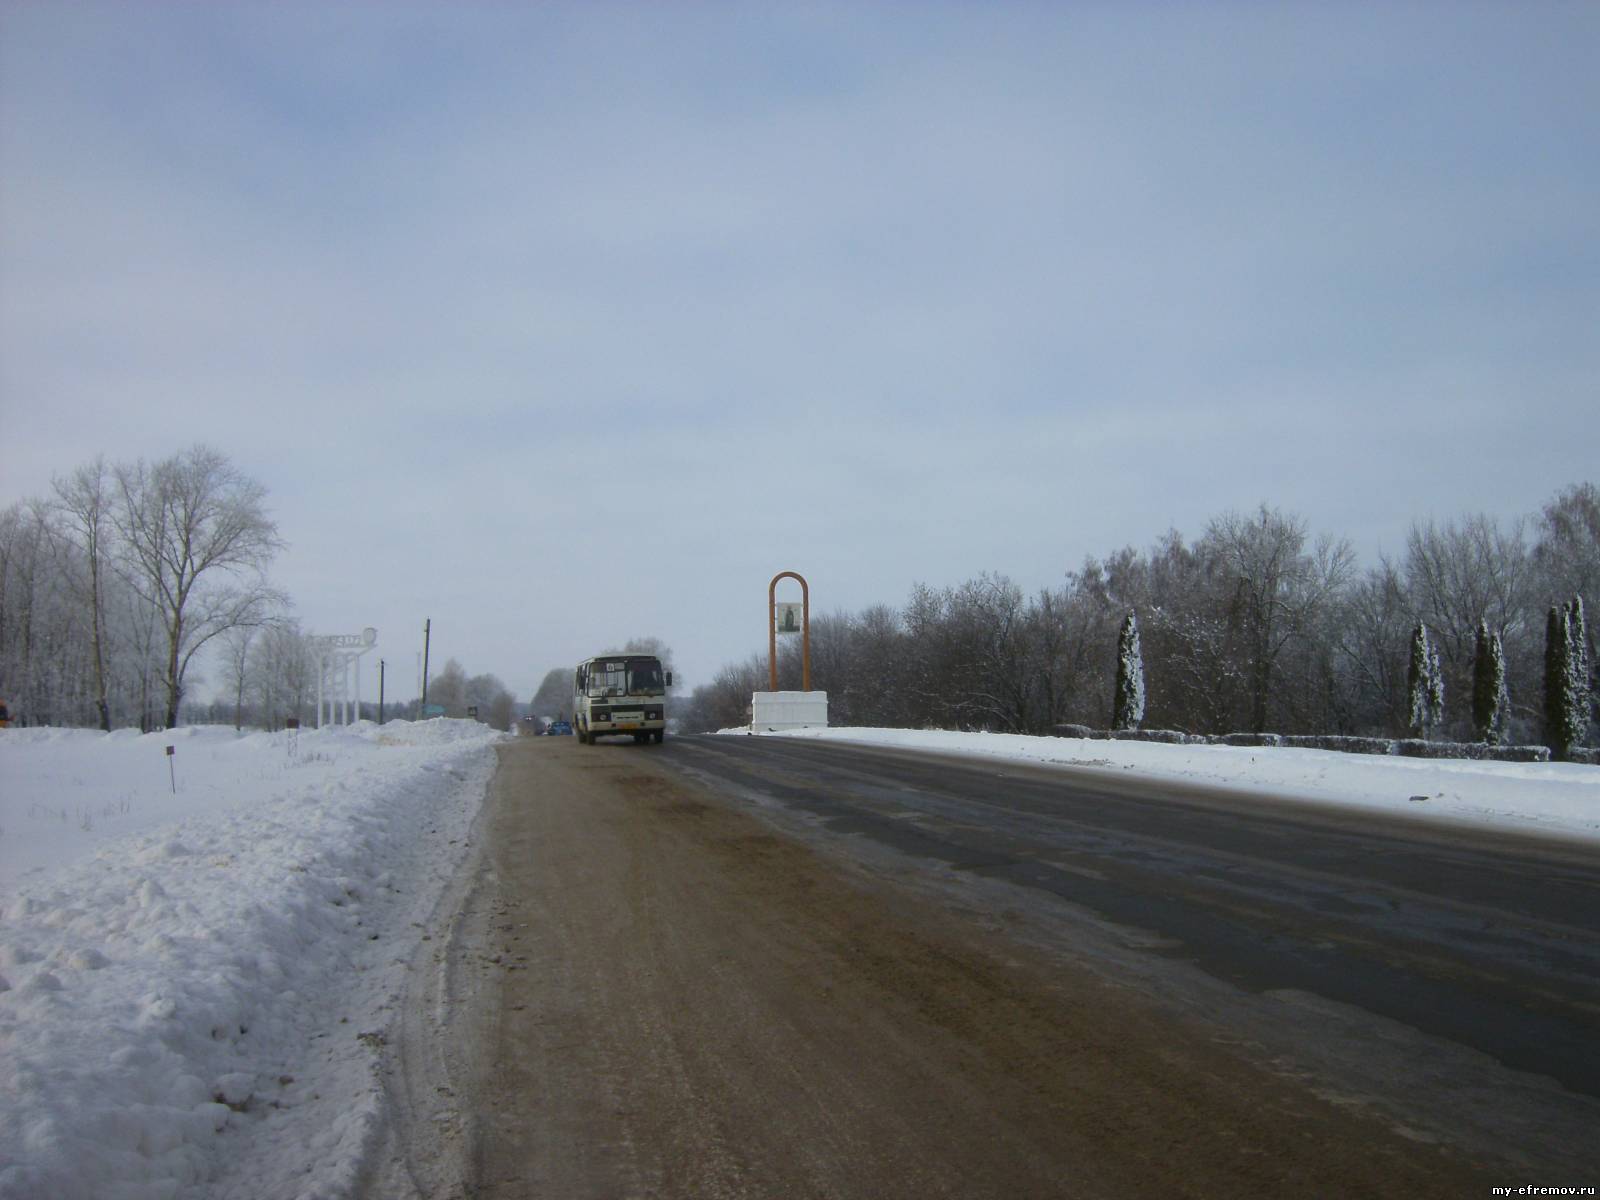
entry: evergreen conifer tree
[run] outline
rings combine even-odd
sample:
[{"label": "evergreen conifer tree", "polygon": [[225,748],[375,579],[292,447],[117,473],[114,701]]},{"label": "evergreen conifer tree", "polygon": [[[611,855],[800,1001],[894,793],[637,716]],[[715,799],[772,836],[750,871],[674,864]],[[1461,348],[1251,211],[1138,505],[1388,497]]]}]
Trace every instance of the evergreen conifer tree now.
[{"label": "evergreen conifer tree", "polygon": [[1429,727],[1434,729],[1444,723],[1445,681],[1437,645],[1430,638],[1428,644],[1428,656],[1429,664],[1428,687]]},{"label": "evergreen conifer tree", "polygon": [[1556,759],[1568,759],[1573,748],[1581,746],[1587,734],[1589,711],[1589,691],[1586,620],[1581,596],[1565,604],[1552,607],[1548,618],[1545,669],[1547,738]]},{"label": "evergreen conifer tree", "polygon": [[1409,724],[1413,736],[1425,739],[1433,727],[1440,723],[1443,715],[1444,691],[1442,675],[1437,651],[1433,645],[1425,624],[1419,622],[1413,632],[1408,676],[1409,690]]},{"label": "evergreen conifer tree", "polygon": [[1493,741],[1497,744],[1505,742],[1509,733],[1511,710],[1503,636],[1499,633],[1493,633],[1490,644],[1492,674],[1496,681],[1495,698],[1495,713],[1492,725]]},{"label": "evergreen conifer tree", "polygon": [[1562,740],[1563,712],[1565,701],[1567,667],[1566,642],[1567,628],[1564,606],[1554,604],[1548,611],[1545,649],[1544,708],[1546,727],[1546,740],[1557,758],[1565,757],[1565,745]]},{"label": "evergreen conifer tree", "polygon": [[1591,708],[1591,683],[1585,608],[1581,596],[1575,596],[1568,606],[1567,625],[1568,668],[1571,692],[1573,745],[1586,745]]},{"label": "evergreen conifer tree", "polygon": [[1472,709],[1474,730],[1477,740],[1491,744],[1498,744],[1504,739],[1508,717],[1509,701],[1506,683],[1503,644],[1500,635],[1491,633],[1485,620],[1478,627],[1474,656]]},{"label": "evergreen conifer tree", "polygon": [[1122,625],[1118,641],[1118,653],[1113,716],[1113,729],[1136,730],[1145,715],[1145,682],[1139,633],[1135,613],[1130,611]]}]

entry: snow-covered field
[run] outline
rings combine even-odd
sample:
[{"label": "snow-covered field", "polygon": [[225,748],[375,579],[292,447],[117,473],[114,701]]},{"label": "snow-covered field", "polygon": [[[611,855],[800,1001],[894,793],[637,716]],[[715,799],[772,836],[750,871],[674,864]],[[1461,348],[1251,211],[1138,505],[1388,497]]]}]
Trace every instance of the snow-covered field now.
[{"label": "snow-covered field", "polygon": [[[1534,764],[1415,759],[1284,748],[1267,749],[1054,738],[1001,734],[856,728],[812,729],[759,735],[855,742],[1042,763],[1187,781],[1261,793],[1280,798],[1373,808],[1410,817],[1474,823],[1600,841],[1600,767],[1566,764]],[[739,727],[723,733],[745,734]]]},{"label": "snow-covered field", "polygon": [[382,1126],[378,1049],[397,1008],[405,967],[449,876],[464,854],[494,764],[494,733],[476,722],[441,720],[271,734],[193,727],[152,735],[45,729],[0,730],[0,1198],[311,1197],[347,1195]]}]

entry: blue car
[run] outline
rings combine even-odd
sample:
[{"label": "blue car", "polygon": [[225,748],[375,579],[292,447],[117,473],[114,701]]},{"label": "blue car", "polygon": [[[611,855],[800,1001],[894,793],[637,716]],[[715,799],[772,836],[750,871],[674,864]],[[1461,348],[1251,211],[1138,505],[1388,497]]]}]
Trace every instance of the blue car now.
[{"label": "blue car", "polygon": [[545,732],[546,736],[563,735],[571,735],[573,731],[570,722],[563,720],[558,720],[551,723]]}]

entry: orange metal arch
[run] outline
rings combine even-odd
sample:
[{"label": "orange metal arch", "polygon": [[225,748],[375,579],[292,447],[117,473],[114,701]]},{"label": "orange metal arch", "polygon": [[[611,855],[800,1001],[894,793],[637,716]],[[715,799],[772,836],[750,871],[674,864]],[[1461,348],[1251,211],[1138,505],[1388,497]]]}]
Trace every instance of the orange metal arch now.
[{"label": "orange metal arch", "polygon": [[769,667],[770,691],[778,691],[778,682],[776,660],[776,645],[775,596],[777,583],[783,578],[797,579],[802,588],[802,689],[810,692],[809,623],[809,587],[803,576],[793,571],[782,571],[773,577],[769,586]]}]

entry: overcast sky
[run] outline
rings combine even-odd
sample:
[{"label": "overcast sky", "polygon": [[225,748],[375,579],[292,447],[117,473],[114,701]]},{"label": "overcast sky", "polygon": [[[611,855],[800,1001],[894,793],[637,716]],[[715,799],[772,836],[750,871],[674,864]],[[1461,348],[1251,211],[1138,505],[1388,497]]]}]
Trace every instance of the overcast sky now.
[{"label": "overcast sky", "polygon": [[765,646],[767,582],[785,568],[808,576],[815,613],[903,601],[916,580],[942,586],[996,570],[1035,590],[1084,560],[1265,501],[1353,541],[1365,560],[1398,548],[1413,518],[1532,513],[1563,485],[1600,476],[1600,4],[794,4],[0,5],[0,505],[48,491],[50,478],[95,456],[157,458],[203,440],[265,484],[286,549],[272,571],[311,630],[338,633],[377,626],[394,696],[413,694],[423,618],[434,620],[433,663],[452,657],[528,696],[546,671],[642,634],[665,639],[691,685]]}]

